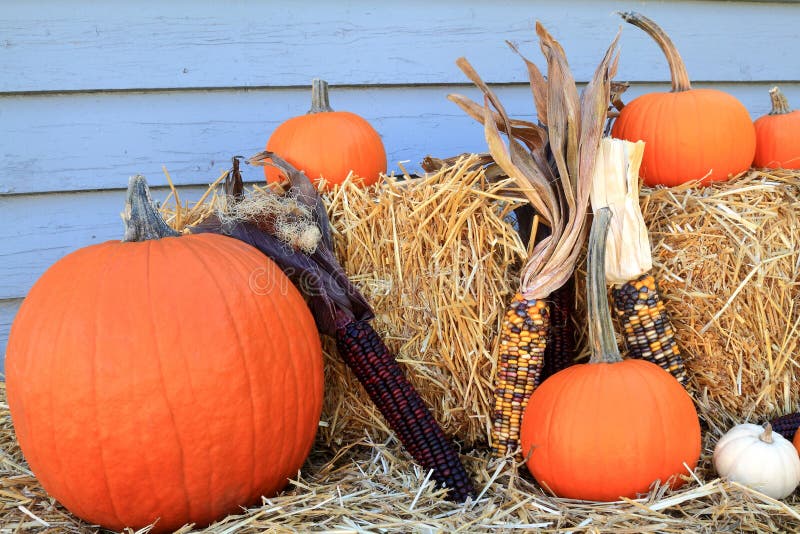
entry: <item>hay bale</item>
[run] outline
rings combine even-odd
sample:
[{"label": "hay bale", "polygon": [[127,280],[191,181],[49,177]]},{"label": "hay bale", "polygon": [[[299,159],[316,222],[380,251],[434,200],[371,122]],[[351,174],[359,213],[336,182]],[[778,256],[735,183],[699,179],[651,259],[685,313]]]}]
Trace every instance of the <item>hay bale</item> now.
[{"label": "hay bale", "polygon": [[797,359],[800,321],[800,301],[800,172],[779,170],[772,172],[752,171],[736,179],[702,188],[690,185],[644,190],[642,194],[642,210],[650,231],[655,268],[692,381],[695,397],[711,397],[728,412],[747,420],[758,421],[800,408],[800,372]]},{"label": "hay bale", "polygon": [[[342,265],[373,307],[376,315],[373,326],[406,369],[407,375],[444,429],[469,445],[486,441],[490,422],[493,367],[492,345],[506,305],[518,283],[518,268],[528,253],[507,217],[520,201],[499,194],[511,185],[506,181],[489,183],[473,155],[435,174],[408,180],[386,179],[377,186],[365,190],[349,182],[324,197],[333,227],[335,248]],[[348,443],[363,437],[366,430],[374,439],[383,440],[389,433],[380,414],[337,354],[333,343],[327,342],[326,347],[326,391],[323,419],[329,424],[322,432],[328,442]]]}]

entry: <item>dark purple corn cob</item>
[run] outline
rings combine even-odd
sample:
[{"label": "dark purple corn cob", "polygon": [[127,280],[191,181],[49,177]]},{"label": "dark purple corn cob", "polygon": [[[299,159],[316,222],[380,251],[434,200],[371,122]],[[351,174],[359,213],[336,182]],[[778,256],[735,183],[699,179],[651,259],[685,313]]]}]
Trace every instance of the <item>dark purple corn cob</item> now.
[{"label": "dark purple corn cob", "polygon": [[416,391],[406,378],[402,369],[381,339],[367,321],[353,321],[336,331],[337,348],[344,361],[354,373],[393,430],[415,460],[424,468],[433,470],[433,478],[441,485],[449,488],[449,498],[461,502],[474,495],[474,490],[455,448],[446,436]]},{"label": "dark purple corn cob", "polygon": [[792,441],[797,431],[798,427],[800,427],[800,413],[794,412],[796,413],[790,413],[773,419],[770,423],[772,426],[773,431],[777,432],[785,438]]},{"label": "dark purple corn cob", "polygon": [[552,293],[549,299],[550,303],[550,326],[548,330],[541,381],[554,374],[574,364],[576,355],[576,343],[575,330],[571,320],[575,305],[575,283],[571,277],[564,285]]}]

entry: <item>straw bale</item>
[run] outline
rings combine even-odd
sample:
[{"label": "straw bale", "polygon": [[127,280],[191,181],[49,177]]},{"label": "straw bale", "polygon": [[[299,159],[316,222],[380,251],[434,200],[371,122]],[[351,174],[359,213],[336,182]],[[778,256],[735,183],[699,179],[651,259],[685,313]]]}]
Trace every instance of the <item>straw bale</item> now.
[{"label": "straw bale", "polygon": [[728,412],[753,421],[800,409],[800,371],[798,367],[800,310],[800,172],[783,170],[770,172],[754,170],[730,181],[701,188],[689,184],[672,188],[643,189],[642,209],[650,231],[656,273],[684,355],[695,395],[712,397]]},{"label": "straw bale", "polygon": [[[400,180],[388,177],[376,188],[364,189],[349,182],[324,197],[333,226],[335,250],[344,268],[373,307],[376,317],[372,324],[407,371],[407,375],[446,432],[470,445],[487,440],[491,407],[491,379],[494,372],[493,341],[507,303],[516,288],[518,271],[527,253],[508,216],[521,201],[499,196],[501,190],[509,188],[509,182],[488,183],[481,169],[471,170],[476,160],[472,156],[436,174],[421,178]],[[326,343],[326,398],[323,416],[328,425],[323,431],[328,440],[343,443],[362,438],[366,429],[380,440],[389,434],[382,418],[337,354],[333,342]]]}]

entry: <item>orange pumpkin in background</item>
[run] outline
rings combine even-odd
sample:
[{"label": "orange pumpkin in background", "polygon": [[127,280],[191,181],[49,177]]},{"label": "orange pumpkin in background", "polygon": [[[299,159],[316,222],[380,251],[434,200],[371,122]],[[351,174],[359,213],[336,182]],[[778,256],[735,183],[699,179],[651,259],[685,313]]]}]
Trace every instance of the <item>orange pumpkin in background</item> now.
[{"label": "orange pumpkin in background", "polygon": [[701,434],[698,416],[691,397],[675,378],[659,366],[646,360],[621,359],[612,325],[605,284],[604,250],[610,210],[606,207],[596,211],[589,240],[587,304],[589,315],[589,333],[592,355],[589,363],[573,365],[546,379],[532,394],[523,415],[520,437],[521,453],[527,460],[527,466],[540,485],[561,497],[597,501],[612,501],[646,492],[656,480],[678,488],[683,482],[679,474],[688,474],[684,464],[693,470],[701,455]]},{"label": "orange pumpkin in background", "polygon": [[634,142],[641,140],[646,143],[640,174],[646,184],[672,186],[698,179],[703,185],[713,181],[723,181],[748,169],[752,163],[756,148],[755,130],[749,113],[742,103],[730,94],[715,89],[692,89],[684,64],[672,41],[653,21],[638,13],[630,12],[621,14],[626,21],[644,30],[656,41],[665,54],[671,71],[672,91],[668,93],[647,93],[636,98],[624,106],[612,127],[612,136]]},{"label": "orange pumpkin in background", "polygon": [[769,91],[772,103],[772,107],[770,113],[757,119],[754,124],[757,138],[756,152],[753,162],[753,167],[770,168],[800,169],[800,111],[793,111],[790,107],[788,101],[777,86]]},{"label": "orange pumpkin in background", "polygon": [[213,234],[179,236],[168,228],[153,207],[143,181],[131,181],[127,241],[111,241],[77,250],[52,265],[34,285],[13,322],[7,352],[7,395],[18,442],[32,470],[47,492],[81,519],[118,531],[126,527],[141,528],[157,520],[156,532],[172,531],[189,522],[202,526],[278,492],[297,474],[312,446],[321,413],[323,386],[321,346],[314,320],[301,295],[272,261],[239,240]]},{"label": "orange pumpkin in background", "polygon": [[[291,118],[279,125],[271,135],[266,145],[266,150],[282,156],[286,161],[305,173],[313,181],[323,178],[330,184],[341,184],[351,171],[360,178],[365,186],[374,184],[387,169],[387,157],[381,137],[368,121],[353,112],[335,111],[330,107],[327,82],[315,78],[312,84],[312,106],[307,114]],[[286,179],[278,169],[269,165],[264,167],[265,177],[269,183]]]}]

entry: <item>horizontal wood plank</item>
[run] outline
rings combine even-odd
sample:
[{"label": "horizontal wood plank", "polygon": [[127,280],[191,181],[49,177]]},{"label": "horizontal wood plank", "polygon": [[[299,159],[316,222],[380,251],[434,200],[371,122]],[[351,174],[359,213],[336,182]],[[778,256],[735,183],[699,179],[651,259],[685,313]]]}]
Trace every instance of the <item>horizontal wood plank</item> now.
[{"label": "horizontal wood plank", "polygon": [[[125,190],[0,197],[0,277],[0,300],[23,297],[34,283],[48,267],[67,254],[81,247],[121,238],[123,234],[123,224],[120,216],[125,200]],[[182,201],[198,200],[206,188],[181,188],[180,193]],[[168,190],[162,188],[152,190],[154,200],[163,201],[167,198]]]},{"label": "horizontal wood plank", "polygon": [[5,365],[5,354],[10,328],[14,318],[22,302],[22,299],[13,299],[9,300],[0,300],[0,380],[4,379]]},{"label": "horizontal wood plank", "polygon": [[[123,188],[131,174],[143,173],[152,184],[163,185],[167,182],[161,167],[166,166],[176,184],[207,184],[228,167],[233,154],[251,155],[261,149],[277,123],[308,109],[308,91],[304,89],[234,90],[143,93],[116,93],[0,96],[0,112],[5,136],[0,155],[0,195]],[[428,153],[447,156],[461,152],[485,150],[482,129],[445,98],[453,91],[478,99],[478,91],[468,86],[443,87],[334,88],[331,97],[334,107],[358,113],[370,120],[383,137],[391,170],[398,171],[398,162],[406,161],[410,171],[417,171],[420,159]],[[740,84],[729,86],[712,85],[737,95],[755,117],[769,111],[768,84]],[[534,118],[529,89],[522,85],[499,86],[498,93],[513,117]],[[800,83],[781,85],[790,101],[800,102]],[[664,85],[633,86],[627,99],[648,90],[666,90]]]},{"label": "horizontal wood plank", "polygon": [[464,55],[480,67],[489,82],[523,82],[525,74],[512,62],[504,40],[516,41],[535,58],[538,54],[533,24],[540,19],[566,48],[576,79],[588,81],[602,53],[620,26],[624,26],[621,77],[641,81],[666,81],[668,74],[660,49],[639,30],[623,24],[614,12],[633,9],[652,17],[670,33],[686,61],[690,75],[700,81],[773,81],[790,79],[800,72],[797,25],[800,5],[780,3],[754,5],[747,2],[571,0],[565,3],[542,0],[381,2],[308,0],[301,3],[254,0],[240,0],[223,5],[207,0],[117,2],[35,0],[23,2],[3,2],[0,17],[0,92],[119,90],[157,88],[269,87],[307,85],[312,77],[323,77],[333,84],[367,85],[460,83],[463,79],[453,60]]}]

